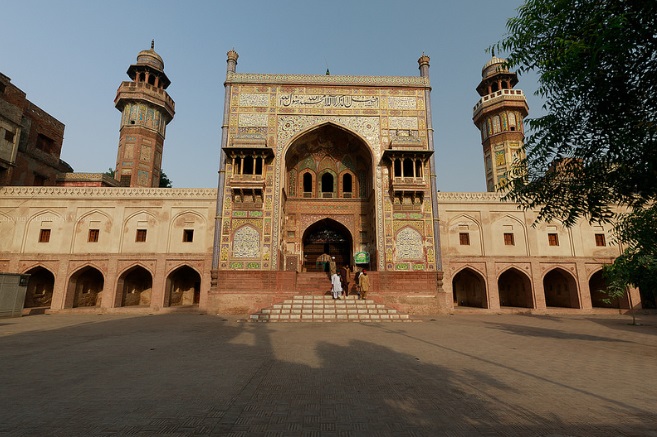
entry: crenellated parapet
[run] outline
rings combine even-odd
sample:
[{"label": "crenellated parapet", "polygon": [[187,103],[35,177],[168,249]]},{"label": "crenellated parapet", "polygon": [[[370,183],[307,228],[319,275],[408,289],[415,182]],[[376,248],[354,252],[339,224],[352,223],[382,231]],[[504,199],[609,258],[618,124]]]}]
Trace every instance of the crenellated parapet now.
[{"label": "crenellated parapet", "polygon": [[102,198],[135,199],[147,198],[152,199],[187,199],[191,198],[206,199],[212,199],[216,198],[217,189],[201,188],[183,188],[179,189],[169,188],[117,187],[113,188],[105,187],[72,187],[11,186],[0,188],[0,199],[6,196],[28,198],[46,197],[53,198]]},{"label": "crenellated parapet", "polygon": [[301,85],[321,85],[330,86],[334,85],[345,86],[369,86],[392,87],[430,87],[430,82],[428,77],[403,76],[366,76],[344,75],[317,75],[295,74],[267,74],[245,73],[227,72],[226,84],[289,84],[293,83]]}]

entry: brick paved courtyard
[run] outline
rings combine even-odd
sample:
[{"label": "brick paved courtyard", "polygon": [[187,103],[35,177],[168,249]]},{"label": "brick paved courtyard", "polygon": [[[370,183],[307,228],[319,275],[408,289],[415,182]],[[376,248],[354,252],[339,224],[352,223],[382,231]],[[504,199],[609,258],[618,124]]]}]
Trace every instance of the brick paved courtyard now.
[{"label": "brick paved courtyard", "polygon": [[192,314],[142,316],[77,314],[29,316],[17,319],[0,319],[0,435],[21,436],[123,435],[366,436],[374,435],[523,436],[657,436],[657,316],[641,316],[642,326],[628,326],[630,319],[616,315],[578,316],[466,315],[442,316],[415,323],[245,323],[233,318]]}]

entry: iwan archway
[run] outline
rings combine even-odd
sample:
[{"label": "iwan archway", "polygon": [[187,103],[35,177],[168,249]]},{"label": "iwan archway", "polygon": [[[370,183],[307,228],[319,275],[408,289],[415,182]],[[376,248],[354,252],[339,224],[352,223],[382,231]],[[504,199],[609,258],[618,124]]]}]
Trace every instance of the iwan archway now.
[{"label": "iwan archway", "polygon": [[353,264],[353,254],[360,251],[369,252],[371,257],[375,257],[376,245],[375,197],[373,191],[373,158],[368,145],[358,135],[336,124],[326,123],[310,129],[293,140],[285,154],[285,182],[283,187],[282,206],[285,216],[285,228],[282,236],[286,270],[322,271],[321,255],[335,256],[337,265]]},{"label": "iwan archway", "polygon": [[353,244],[350,232],[345,226],[331,219],[323,219],[311,225],[304,233],[303,240],[304,267],[306,271],[326,271],[326,257],[334,258],[337,266],[349,265],[353,264],[352,259],[352,250]]}]

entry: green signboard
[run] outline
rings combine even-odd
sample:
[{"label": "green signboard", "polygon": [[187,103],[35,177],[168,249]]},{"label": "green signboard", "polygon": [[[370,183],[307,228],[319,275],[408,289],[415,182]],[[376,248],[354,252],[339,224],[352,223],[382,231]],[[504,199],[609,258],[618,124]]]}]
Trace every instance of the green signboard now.
[{"label": "green signboard", "polygon": [[370,260],[370,256],[368,252],[357,252],[354,256],[354,263],[357,264],[369,264]]}]

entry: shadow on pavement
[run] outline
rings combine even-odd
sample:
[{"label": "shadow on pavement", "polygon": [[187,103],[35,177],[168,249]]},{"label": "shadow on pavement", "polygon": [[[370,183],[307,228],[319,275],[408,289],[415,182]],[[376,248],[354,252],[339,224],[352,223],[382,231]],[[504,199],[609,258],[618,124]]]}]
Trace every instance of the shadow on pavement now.
[{"label": "shadow on pavement", "polygon": [[[212,316],[173,314],[169,315],[113,318],[107,315],[77,320],[68,315],[67,326],[57,328],[53,318],[38,329],[0,336],[0,385],[3,394],[0,403],[0,434],[15,436],[26,435],[284,435],[512,435],[519,436],[555,434],[598,435],[648,431],[639,417],[655,419],[654,413],[615,404],[606,405],[627,420],[587,423],[590,412],[568,417],[569,406],[536,407],[530,400],[541,395],[539,386],[528,390],[508,379],[496,378],[474,350],[470,357],[433,342],[422,334],[408,334],[408,328],[399,330],[358,324],[253,324]],[[547,330],[535,329],[531,335],[564,338]],[[513,333],[516,328],[500,325],[499,329]]]}]

